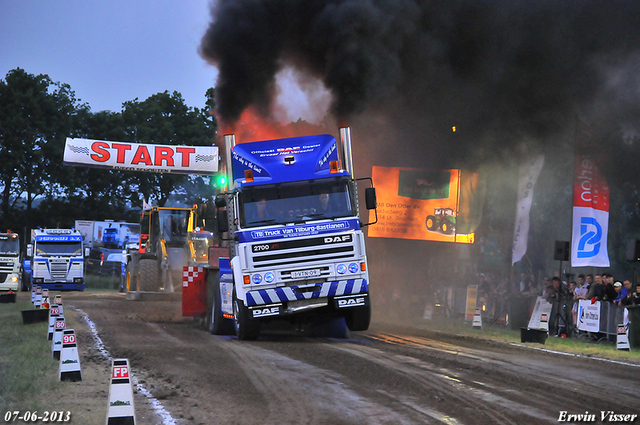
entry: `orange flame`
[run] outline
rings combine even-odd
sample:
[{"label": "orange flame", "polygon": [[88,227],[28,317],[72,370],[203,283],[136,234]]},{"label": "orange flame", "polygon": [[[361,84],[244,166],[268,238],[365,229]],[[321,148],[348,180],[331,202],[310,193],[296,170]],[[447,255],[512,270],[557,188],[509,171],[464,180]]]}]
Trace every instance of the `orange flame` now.
[{"label": "orange flame", "polygon": [[320,132],[320,128],[305,121],[299,121],[284,125],[272,119],[262,116],[253,108],[247,108],[236,122],[230,123],[224,123],[218,119],[220,125],[219,130],[219,135],[231,134],[235,134],[237,143],[295,137],[317,134]]}]

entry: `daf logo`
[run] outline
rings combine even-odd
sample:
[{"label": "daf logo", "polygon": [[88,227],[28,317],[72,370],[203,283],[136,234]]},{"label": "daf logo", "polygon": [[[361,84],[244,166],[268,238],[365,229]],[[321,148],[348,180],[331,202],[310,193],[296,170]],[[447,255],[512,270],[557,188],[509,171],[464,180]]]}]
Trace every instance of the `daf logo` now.
[{"label": "daf logo", "polygon": [[259,317],[270,316],[279,314],[279,307],[269,307],[271,308],[266,308],[262,309],[258,308],[253,310],[253,316],[254,318]]},{"label": "daf logo", "polygon": [[338,300],[338,307],[342,308],[345,307],[364,306],[365,304],[365,298],[363,297],[360,297],[356,298],[342,299]]},{"label": "daf logo", "polygon": [[335,243],[346,242],[350,242],[351,240],[351,235],[348,234],[346,235],[327,237],[324,238],[324,243],[326,244]]}]

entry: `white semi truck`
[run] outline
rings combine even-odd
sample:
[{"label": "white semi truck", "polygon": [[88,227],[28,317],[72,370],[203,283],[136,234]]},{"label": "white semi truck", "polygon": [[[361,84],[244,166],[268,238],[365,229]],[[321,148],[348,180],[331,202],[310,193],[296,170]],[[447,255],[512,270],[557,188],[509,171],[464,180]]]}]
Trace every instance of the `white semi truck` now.
[{"label": "white semi truck", "polygon": [[21,288],[22,273],[21,272],[21,263],[20,242],[18,234],[12,232],[9,230],[5,233],[0,233],[0,292],[7,292],[11,291],[16,292]]},{"label": "white semi truck", "polygon": [[27,246],[28,267],[31,285],[36,285],[53,290],[74,290],[83,291],[85,286],[84,275],[84,258],[86,254],[83,250],[83,239],[81,233],[74,229],[33,229],[32,234],[32,241]]}]

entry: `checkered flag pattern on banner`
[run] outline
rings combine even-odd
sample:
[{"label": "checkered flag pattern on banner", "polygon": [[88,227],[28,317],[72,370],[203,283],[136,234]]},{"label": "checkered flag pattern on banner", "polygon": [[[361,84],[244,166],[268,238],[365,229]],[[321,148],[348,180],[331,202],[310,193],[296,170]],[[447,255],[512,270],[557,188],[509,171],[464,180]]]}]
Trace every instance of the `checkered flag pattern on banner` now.
[{"label": "checkered flag pattern on banner", "polygon": [[214,157],[214,155],[208,155],[196,154],[195,159],[196,162],[209,162],[213,161]]},{"label": "checkered flag pattern on banner", "polygon": [[90,155],[89,148],[85,146],[76,146],[69,144],[68,145],[69,149],[74,153],[83,153],[87,155]]},{"label": "checkered flag pattern on banner", "polygon": [[204,269],[201,267],[194,267],[190,266],[187,268],[188,269],[183,271],[183,277],[187,278],[187,282],[193,282],[194,278],[198,277],[200,273],[202,273]]}]

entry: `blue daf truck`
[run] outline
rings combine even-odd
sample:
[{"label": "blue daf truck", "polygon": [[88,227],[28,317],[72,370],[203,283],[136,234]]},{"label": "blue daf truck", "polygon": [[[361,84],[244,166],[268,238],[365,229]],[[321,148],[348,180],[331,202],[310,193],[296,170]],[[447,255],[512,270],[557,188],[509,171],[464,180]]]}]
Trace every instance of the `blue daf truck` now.
[{"label": "blue daf truck", "polygon": [[[224,135],[228,190],[216,198],[218,235],[221,239],[220,248],[210,252],[209,263],[216,266],[206,268],[209,295],[205,322],[212,334],[236,333],[240,340],[258,339],[263,323],[275,320],[286,320],[297,326],[323,320],[344,319],[350,331],[368,330],[371,314],[369,290],[370,285],[364,235],[361,227],[374,223],[362,223],[360,219],[357,183],[354,177],[349,128],[340,128],[340,143],[329,134],[235,144],[235,135]],[[366,209],[376,209],[375,191],[370,178],[365,178],[369,183],[365,190]]]}]

